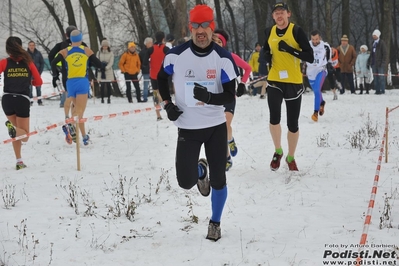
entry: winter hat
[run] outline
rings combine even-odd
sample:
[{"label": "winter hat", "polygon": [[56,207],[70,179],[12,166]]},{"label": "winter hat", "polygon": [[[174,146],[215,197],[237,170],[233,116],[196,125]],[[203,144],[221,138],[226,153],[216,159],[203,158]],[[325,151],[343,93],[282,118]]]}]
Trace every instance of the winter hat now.
[{"label": "winter hat", "polygon": [[379,38],[381,34],[381,32],[377,29],[373,31],[372,35],[374,36],[374,35],[378,37]]},{"label": "winter hat", "polygon": [[136,47],[135,43],[133,42],[129,42],[128,44],[128,48],[135,47]]},{"label": "winter hat", "polygon": [[223,48],[224,47],[225,47],[227,43],[227,42],[225,38],[222,34],[218,33],[216,33],[217,37],[221,40]]},{"label": "winter hat", "polygon": [[282,2],[277,2],[279,3],[274,4],[272,8],[272,13],[277,9],[281,9],[289,11],[288,5],[286,3]]},{"label": "winter hat", "polygon": [[75,43],[83,41],[82,40],[82,33],[78,30],[74,29],[76,30],[73,30],[70,34],[70,38],[71,42]]},{"label": "winter hat", "polygon": [[[210,22],[209,28],[210,27],[212,31],[215,29],[215,24],[214,20],[213,11],[209,6],[205,5],[196,5],[192,10],[191,8],[190,12],[189,22],[194,22],[199,23],[206,22]],[[191,31],[192,28],[191,23],[189,23],[189,27]]]},{"label": "winter hat", "polygon": [[228,41],[229,41],[229,36],[227,32],[225,30],[221,29],[215,29],[214,33],[215,33],[222,42],[223,47],[225,47],[226,46]]},{"label": "winter hat", "polygon": [[348,41],[349,40],[347,36],[348,35],[343,35],[341,39],[341,41]]},{"label": "winter hat", "polygon": [[71,25],[67,27],[66,30],[66,36],[69,38],[72,31],[77,29],[76,26]]},{"label": "winter hat", "polygon": [[170,33],[166,35],[166,40],[167,42],[171,42],[175,40],[175,38],[173,34]]},{"label": "winter hat", "polygon": [[104,46],[110,47],[108,40],[103,40],[101,43],[102,48]]},{"label": "winter hat", "polygon": [[365,49],[367,52],[368,48],[366,45],[361,45],[360,48],[361,49]]}]

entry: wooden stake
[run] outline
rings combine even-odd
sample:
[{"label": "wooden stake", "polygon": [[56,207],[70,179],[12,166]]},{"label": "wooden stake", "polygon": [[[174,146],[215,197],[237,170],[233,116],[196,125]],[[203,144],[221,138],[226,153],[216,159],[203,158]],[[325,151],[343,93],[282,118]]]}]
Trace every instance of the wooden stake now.
[{"label": "wooden stake", "polygon": [[389,109],[390,108],[386,107],[386,130],[385,135],[386,133],[385,138],[385,162],[388,163],[388,129],[389,123],[388,119]]},{"label": "wooden stake", "polygon": [[80,136],[79,123],[79,119],[76,115],[75,120],[75,124],[76,130],[75,128],[76,136],[76,143],[77,159],[77,170],[79,171],[81,170],[80,165]]}]

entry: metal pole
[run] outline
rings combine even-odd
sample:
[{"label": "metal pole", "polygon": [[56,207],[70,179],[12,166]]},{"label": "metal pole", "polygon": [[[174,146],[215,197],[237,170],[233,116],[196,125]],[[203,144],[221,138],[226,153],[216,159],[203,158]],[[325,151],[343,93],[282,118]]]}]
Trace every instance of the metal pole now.
[{"label": "metal pole", "polygon": [[10,36],[12,36],[12,7],[11,0],[9,0],[9,26]]}]

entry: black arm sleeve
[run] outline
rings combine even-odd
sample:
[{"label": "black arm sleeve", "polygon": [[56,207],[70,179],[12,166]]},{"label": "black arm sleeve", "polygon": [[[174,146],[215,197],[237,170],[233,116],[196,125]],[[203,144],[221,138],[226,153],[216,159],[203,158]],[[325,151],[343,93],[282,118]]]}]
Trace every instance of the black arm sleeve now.
[{"label": "black arm sleeve", "polygon": [[51,62],[51,67],[53,75],[54,76],[58,76],[57,63],[62,61],[63,60],[63,56],[62,54],[58,54]]},{"label": "black arm sleeve", "polygon": [[49,53],[48,56],[49,62],[52,62],[54,59],[57,53],[61,50],[60,47],[60,43],[59,43],[55,45]]},{"label": "black arm sleeve", "polygon": [[92,54],[89,58],[90,62],[90,64],[95,66],[97,68],[101,68],[102,66],[102,62],[94,55],[96,54]]},{"label": "black arm sleeve", "polygon": [[265,63],[271,65],[271,58],[272,58],[271,54],[271,50],[269,45],[268,40],[270,36],[271,28],[267,28],[265,31],[265,35],[266,37],[265,42],[262,49],[263,49],[264,60],[267,62]]},{"label": "black arm sleeve", "polygon": [[294,49],[294,56],[304,61],[311,63],[314,61],[313,49],[311,47],[307,38],[306,34],[302,28],[296,25],[294,25],[293,31],[295,40],[299,45],[302,50],[303,51],[301,51]]},{"label": "black arm sleeve", "polygon": [[235,93],[236,79],[234,79],[226,83],[222,84],[223,88],[223,92],[218,94],[210,93],[211,95],[210,100],[208,103],[208,104],[217,105],[222,105],[230,103],[234,101]]},{"label": "black arm sleeve", "polygon": [[331,57],[331,51],[329,46],[327,45],[323,46],[325,47],[326,53],[326,57],[327,61],[330,61]]},{"label": "black arm sleeve", "polygon": [[171,98],[169,88],[169,84],[168,79],[170,75],[169,75],[165,72],[163,67],[161,65],[161,68],[157,76],[157,80],[159,91],[159,92],[161,96],[164,101],[166,100],[171,101]]}]

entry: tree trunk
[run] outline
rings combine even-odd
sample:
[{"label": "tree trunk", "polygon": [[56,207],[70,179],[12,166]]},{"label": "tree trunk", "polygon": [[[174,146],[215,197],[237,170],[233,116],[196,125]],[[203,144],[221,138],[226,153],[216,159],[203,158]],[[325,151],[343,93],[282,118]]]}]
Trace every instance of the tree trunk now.
[{"label": "tree trunk", "polygon": [[[97,40],[97,35],[95,19],[93,13],[95,13],[95,10],[92,10],[86,0],[81,0],[80,2],[87,24],[89,36],[90,45],[88,46],[94,51],[98,51],[99,47]],[[94,74],[91,68],[88,69],[89,79],[95,79],[95,78]],[[95,93],[97,95],[99,95],[99,85],[96,81],[94,85]]]},{"label": "tree trunk", "polygon": [[221,10],[220,0],[214,0],[215,10],[216,14],[217,28],[221,28],[223,29],[224,25],[223,27],[223,22]]},{"label": "tree trunk", "polygon": [[[306,12],[307,21],[306,25],[303,26],[305,27],[304,30],[308,37],[313,29],[314,22],[313,15],[314,14],[313,7],[313,1],[311,0],[307,0],[306,3]],[[321,12],[317,12],[319,18]],[[319,22],[318,20],[318,25],[320,25]]]},{"label": "tree trunk", "polygon": [[265,36],[264,31],[266,28],[266,17],[269,16],[269,8],[267,7],[271,6],[270,0],[264,1],[266,0],[253,0],[253,7],[255,20],[257,35],[257,40],[261,43],[262,47],[265,41]]},{"label": "tree trunk", "polygon": [[326,26],[325,33],[325,40],[332,46],[333,46],[332,27],[332,17],[331,4],[331,0],[325,0],[325,28]]},{"label": "tree trunk", "polygon": [[152,32],[154,33],[158,31],[159,29],[159,27],[157,23],[155,22],[150,1],[151,0],[146,0],[147,11],[150,23],[151,31]]},{"label": "tree trunk", "polygon": [[165,17],[169,30],[169,32],[174,32],[176,19],[175,17],[175,13],[173,4],[171,0],[159,0],[160,3],[164,13]]},{"label": "tree trunk", "polygon": [[89,35],[90,47],[93,51],[98,51],[98,47],[99,47],[97,40],[97,35],[95,19],[93,14],[96,10],[91,10],[86,0],[81,0],[80,3],[84,14],[86,19],[88,30]]},{"label": "tree trunk", "polygon": [[305,31],[306,32],[308,31],[307,27],[308,28],[306,23],[301,14],[300,9],[300,5],[299,7],[300,1],[294,0],[288,0],[287,3],[291,12],[291,21],[296,24],[297,24],[302,27]]},{"label": "tree trunk", "polygon": [[[398,37],[398,27],[397,22],[398,24],[397,17],[398,16],[393,16],[392,26],[393,30],[393,35],[391,41],[391,58],[390,58],[392,73],[398,74],[398,71],[396,63],[398,61],[399,57]],[[397,14],[399,10],[398,9],[397,3],[394,1],[392,10],[393,12],[393,14]]]},{"label": "tree trunk", "polygon": [[176,16],[175,28],[170,30],[173,30],[176,39],[175,44],[180,38],[188,36],[188,26],[187,5],[187,1],[185,0],[176,0],[176,4],[175,2],[176,7],[176,11],[175,18]]},{"label": "tree trunk", "polygon": [[226,7],[228,11],[229,15],[230,14],[233,31],[233,35],[231,39],[235,41],[233,41],[234,46],[233,51],[239,56],[240,56],[239,43],[239,37],[237,29],[237,27],[233,11],[230,4],[228,0],[225,0]]},{"label": "tree trunk", "polygon": [[144,12],[140,2],[140,0],[127,0],[127,3],[129,7],[129,11],[133,19],[137,29],[138,43],[141,45],[146,37],[148,37],[148,33],[144,16]]},{"label": "tree trunk", "polygon": [[[94,11],[92,12],[95,22],[97,33],[99,43],[101,43],[101,42],[104,38],[102,31],[102,28],[100,23],[99,18],[95,9],[95,7],[93,1],[94,0],[88,0],[89,7]],[[92,50],[96,53],[97,51]]]},{"label": "tree trunk", "polygon": [[64,0],[64,3],[66,8],[68,19],[69,26],[70,25],[77,26],[77,24],[75,18],[73,7],[71,1],[72,0]]},{"label": "tree trunk", "polygon": [[[394,15],[392,11],[393,9],[392,10],[391,0],[383,0],[383,6],[382,4],[384,14],[388,14],[384,16],[382,16],[381,21],[380,27],[381,35],[382,39],[385,41],[387,48],[388,56],[387,54],[388,64],[391,60],[390,59],[391,46],[392,26],[392,18]],[[394,65],[397,62],[393,62]],[[392,61],[391,63],[391,68],[392,66]]]},{"label": "tree trunk", "polygon": [[50,14],[54,19],[56,23],[58,28],[59,28],[62,39],[63,40],[65,40],[66,36],[65,38],[64,29],[61,20],[60,20],[58,15],[57,15],[55,10],[53,6],[46,0],[42,0],[42,1],[45,5],[49,11]]},{"label": "tree trunk", "polygon": [[350,37],[350,16],[350,11],[349,0],[342,0],[342,35],[346,34],[348,37],[349,39]]}]

